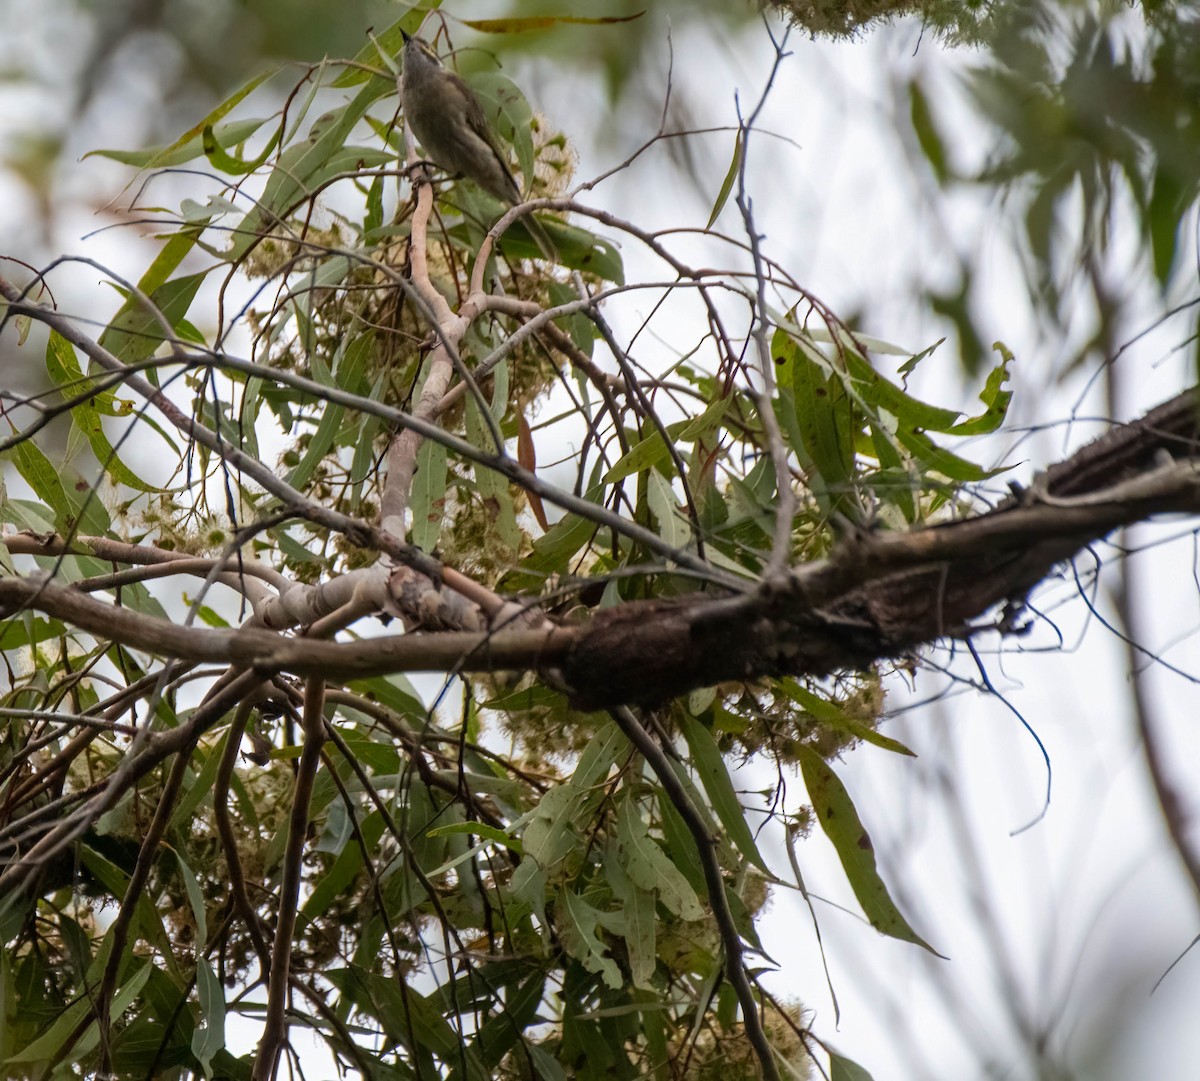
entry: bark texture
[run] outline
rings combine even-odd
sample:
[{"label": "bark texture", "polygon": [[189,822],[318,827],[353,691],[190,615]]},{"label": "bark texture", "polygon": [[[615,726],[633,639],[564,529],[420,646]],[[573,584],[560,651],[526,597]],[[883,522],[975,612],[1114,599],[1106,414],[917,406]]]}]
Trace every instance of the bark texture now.
[{"label": "bark texture", "polygon": [[764,676],[825,674],[838,669],[864,668],[881,659],[895,658],[942,638],[962,638],[980,628],[977,621],[1003,603],[1008,609],[991,622],[1000,631],[1015,629],[1011,616],[1032,588],[1080,550],[1117,528],[1161,513],[1200,513],[1200,395],[1195,387],[1131,423],[1119,425],[1042,473],[1028,490],[1017,490],[998,507],[979,516],[904,533],[859,535],[845,540],[828,560],[794,569],[787,578],[753,594],[726,597],[698,594],[672,602],[635,602],[598,613],[570,646],[561,670],[577,705],[591,709],[621,702],[651,702],[716,682]]}]

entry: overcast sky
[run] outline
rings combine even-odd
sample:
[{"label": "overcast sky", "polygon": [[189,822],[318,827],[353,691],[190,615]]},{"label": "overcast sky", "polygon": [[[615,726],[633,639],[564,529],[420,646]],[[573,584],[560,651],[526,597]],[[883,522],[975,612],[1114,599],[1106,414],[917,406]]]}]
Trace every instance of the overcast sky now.
[{"label": "overcast sky", "polygon": [[[1200,929],[1195,900],[1180,871],[1150,793],[1129,709],[1128,665],[1120,642],[1080,600],[1070,571],[1034,598],[1048,616],[1022,641],[978,640],[987,675],[1006,702],[952,681],[934,669],[888,679],[890,720],[884,730],[918,752],[916,761],[862,746],[837,767],[873,837],[881,866],[911,922],[948,960],[878,936],[863,923],[828,843],[816,834],[797,850],[822,932],[842,1021],[836,1025],[808,909],[794,891],[776,889],[765,923],[764,943],[781,970],[768,983],[816,1012],[815,1031],[872,1071],[875,1080],[1054,1077],[1029,1049],[1044,1037],[1050,1059],[1074,1078],[1193,1078],[1200,1051],[1194,1004],[1200,995],[1200,955],[1186,957],[1151,998],[1149,989]],[[861,329],[918,351],[949,332],[911,300],[914,279],[935,280],[951,248],[970,251],[987,286],[980,324],[1016,354],[1014,421],[1054,425],[1031,436],[1007,432],[972,455],[1012,465],[1015,480],[1066,454],[1099,429],[1085,418],[1104,415],[1099,388],[1086,389],[1087,373],[1047,390],[1063,348],[1032,319],[1021,267],[1009,244],[1008,206],[982,192],[932,204],[895,132],[893,117],[908,108],[897,92],[913,68],[934,69],[946,93],[936,101],[964,163],[982,160],[988,141],[955,98],[955,73],[974,57],[948,53],[909,25],[849,46],[795,39],[750,148],[750,194],[770,253],[836,312],[864,312]],[[97,211],[123,172],[97,159],[73,162],[85,145],[139,145],[153,126],[143,109],[155,83],[134,71],[116,72],[88,130],[73,129],[56,212],[43,234],[33,190],[0,174],[0,248],[86,254],[135,275],[153,248],[126,228],[84,238],[109,220]],[[1189,523],[1176,521],[1134,531],[1135,567],[1146,647],[1178,671],[1146,659],[1153,711],[1186,812],[1194,816],[1200,783],[1196,630],[1200,609]],[[695,150],[711,188],[696,190],[672,176],[665,151],[655,150],[587,196],[595,204],[655,225],[703,226],[732,151],[733,135],[699,136]],[[736,124],[734,97],[755,101],[772,56],[761,32],[716,48],[698,28],[676,28],[674,89],[699,125]],[[515,69],[530,96],[579,145],[581,178],[607,170],[622,154],[593,146],[585,134],[612,122],[599,91],[579,75],[524,58]],[[1170,322],[1120,356],[1131,416],[1193,382],[1184,322]],[[979,387],[964,384],[950,341],[917,372],[915,391],[936,403],[970,411]],[[68,122],[72,96],[49,80],[44,91],[8,89],[0,140],[11,152],[31,110]],[[116,303],[91,270],[74,270],[62,278],[67,304],[103,318]],[[51,40],[70,58],[86,46],[69,27],[49,33],[33,16],[11,32],[10,47],[47,49]],[[961,650],[929,654],[960,680],[981,681],[974,659]],[[630,332],[651,301],[612,304],[610,319]],[[627,275],[661,277],[661,269],[626,244]],[[1050,803],[1044,808],[1047,768],[1024,719],[1044,745],[1054,773]],[[1142,331],[1158,312],[1131,267],[1130,293],[1147,296]],[[780,877],[792,876],[784,852],[768,839]],[[1094,600],[1100,615],[1111,614],[1103,574]],[[651,134],[629,123],[626,153]],[[719,224],[739,231],[732,203]],[[150,49],[147,64],[170,64],[170,56]],[[666,85],[666,34],[657,53]],[[803,800],[802,784],[792,778],[791,799]],[[745,788],[767,783],[748,769]],[[13,363],[10,341],[0,363]]]}]

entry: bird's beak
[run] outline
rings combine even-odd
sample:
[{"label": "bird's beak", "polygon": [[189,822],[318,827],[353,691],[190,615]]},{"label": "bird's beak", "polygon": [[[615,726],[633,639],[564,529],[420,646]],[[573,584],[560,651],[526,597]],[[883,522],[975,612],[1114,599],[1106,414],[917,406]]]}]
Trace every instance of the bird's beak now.
[{"label": "bird's beak", "polygon": [[411,39],[411,35],[405,31],[401,30],[402,38],[406,44]]}]

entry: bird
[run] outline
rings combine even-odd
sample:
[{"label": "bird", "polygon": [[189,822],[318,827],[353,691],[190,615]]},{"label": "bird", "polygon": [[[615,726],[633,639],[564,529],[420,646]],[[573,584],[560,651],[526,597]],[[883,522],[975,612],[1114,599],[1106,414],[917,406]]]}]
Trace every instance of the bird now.
[{"label": "bird", "polygon": [[[476,94],[458,75],[447,69],[435,51],[419,37],[403,33],[404,43],[400,90],[403,113],[408,127],[432,162],[450,173],[463,176],[505,204],[512,206],[522,201],[521,192]],[[530,214],[520,219],[548,260],[555,260],[557,255],[554,245],[542,225]]]}]

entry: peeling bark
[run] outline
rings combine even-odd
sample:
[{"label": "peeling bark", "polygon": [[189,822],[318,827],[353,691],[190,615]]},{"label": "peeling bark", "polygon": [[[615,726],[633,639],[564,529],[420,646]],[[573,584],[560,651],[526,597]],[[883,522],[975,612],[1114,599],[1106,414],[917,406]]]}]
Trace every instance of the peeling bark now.
[{"label": "peeling bark", "polygon": [[864,669],[879,660],[895,658],[942,638],[963,638],[979,628],[973,623],[1001,603],[1020,605],[1033,587],[1080,550],[1123,525],[1164,513],[1200,513],[1199,390],[1194,387],[1129,424],[1117,426],[1039,476],[1029,491],[1019,491],[991,512],[906,533],[865,535],[847,540],[829,560],[795,569],[783,584],[754,594],[721,598],[699,593],[673,602],[636,602],[598,613],[570,648],[561,670],[577,705],[591,709],[623,702],[656,702],[694,688],[726,680],[785,675],[823,675],[839,669]]}]

